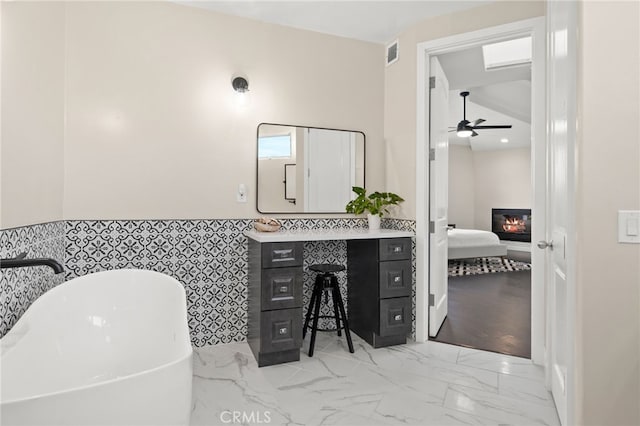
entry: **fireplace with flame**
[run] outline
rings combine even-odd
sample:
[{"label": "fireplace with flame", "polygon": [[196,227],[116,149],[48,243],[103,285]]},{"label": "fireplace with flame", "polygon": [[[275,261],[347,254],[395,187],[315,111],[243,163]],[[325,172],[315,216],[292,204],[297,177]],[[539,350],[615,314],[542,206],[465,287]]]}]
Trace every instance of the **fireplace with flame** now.
[{"label": "fireplace with flame", "polygon": [[492,232],[498,235],[501,240],[517,241],[524,242],[531,242],[531,209],[492,209]]}]

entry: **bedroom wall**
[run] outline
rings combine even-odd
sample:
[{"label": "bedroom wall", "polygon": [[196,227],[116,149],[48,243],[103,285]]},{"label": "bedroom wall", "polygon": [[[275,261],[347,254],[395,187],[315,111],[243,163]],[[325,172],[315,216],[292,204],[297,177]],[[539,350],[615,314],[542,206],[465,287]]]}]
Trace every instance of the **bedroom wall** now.
[{"label": "bedroom wall", "polygon": [[448,199],[449,203],[448,210],[449,223],[454,224],[459,228],[473,229],[475,225],[475,188],[474,181],[475,177],[473,161],[473,153],[469,146],[453,145],[449,145],[449,176]]},{"label": "bedroom wall", "polygon": [[531,172],[531,157],[530,148],[520,148],[489,151],[473,151],[473,165],[474,169],[473,186],[475,195],[474,224],[475,228],[490,231],[491,227],[491,208],[531,208],[532,193]]}]

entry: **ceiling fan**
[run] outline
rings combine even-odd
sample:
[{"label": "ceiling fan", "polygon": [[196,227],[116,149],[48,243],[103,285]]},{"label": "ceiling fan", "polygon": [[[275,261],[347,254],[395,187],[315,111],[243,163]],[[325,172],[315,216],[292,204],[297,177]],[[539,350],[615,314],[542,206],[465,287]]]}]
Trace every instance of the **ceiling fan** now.
[{"label": "ceiling fan", "polygon": [[460,121],[455,129],[450,131],[456,131],[457,137],[473,137],[479,134],[474,130],[481,129],[503,129],[512,128],[512,125],[488,125],[480,126],[480,124],[487,120],[480,118],[471,122],[466,119],[466,98],[470,92],[464,91],[459,94],[463,99],[463,120]]}]

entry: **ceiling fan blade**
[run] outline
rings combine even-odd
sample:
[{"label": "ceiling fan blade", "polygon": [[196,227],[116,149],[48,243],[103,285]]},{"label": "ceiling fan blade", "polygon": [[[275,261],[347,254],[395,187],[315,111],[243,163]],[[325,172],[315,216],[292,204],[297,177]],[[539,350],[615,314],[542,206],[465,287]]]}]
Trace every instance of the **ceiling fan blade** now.
[{"label": "ceiling fan blade", "polygon": [[512,128],[512,125],[487,125],[485,126],[472,126],[474,130],[475,129],[503,129]]},{"label": "ceiling fan blade", "polygon": [[481,123],[485,122],[487,120],[480,118],[468,124],[472,127],[475,127]]},{"label": "ceiling fan blade", "polygon": [[478,133],[474,131],[472,131],[471,137],[474,137],[478,135]]}]

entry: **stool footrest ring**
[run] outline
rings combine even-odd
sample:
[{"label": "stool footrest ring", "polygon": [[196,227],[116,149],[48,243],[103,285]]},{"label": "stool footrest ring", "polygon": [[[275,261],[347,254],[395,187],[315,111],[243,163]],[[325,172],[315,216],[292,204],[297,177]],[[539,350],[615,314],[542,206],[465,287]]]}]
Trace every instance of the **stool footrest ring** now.
[{"label": "stool footrest ring", "polygon": [[[330,332],[334,332],[340,330],[344,330],[345,328],[346,327],[342,326],[338,328],[321,328],[317,327],[316,329],[317,331]],[[318,318],[336,319],[335,318],[334,316],[326,315],[319,315]],[[308,324],[306,328],[309,329],[313,329],[312,324]],[[310,319],[314,318],[313,314],[311,317],[310,315]]]}]

